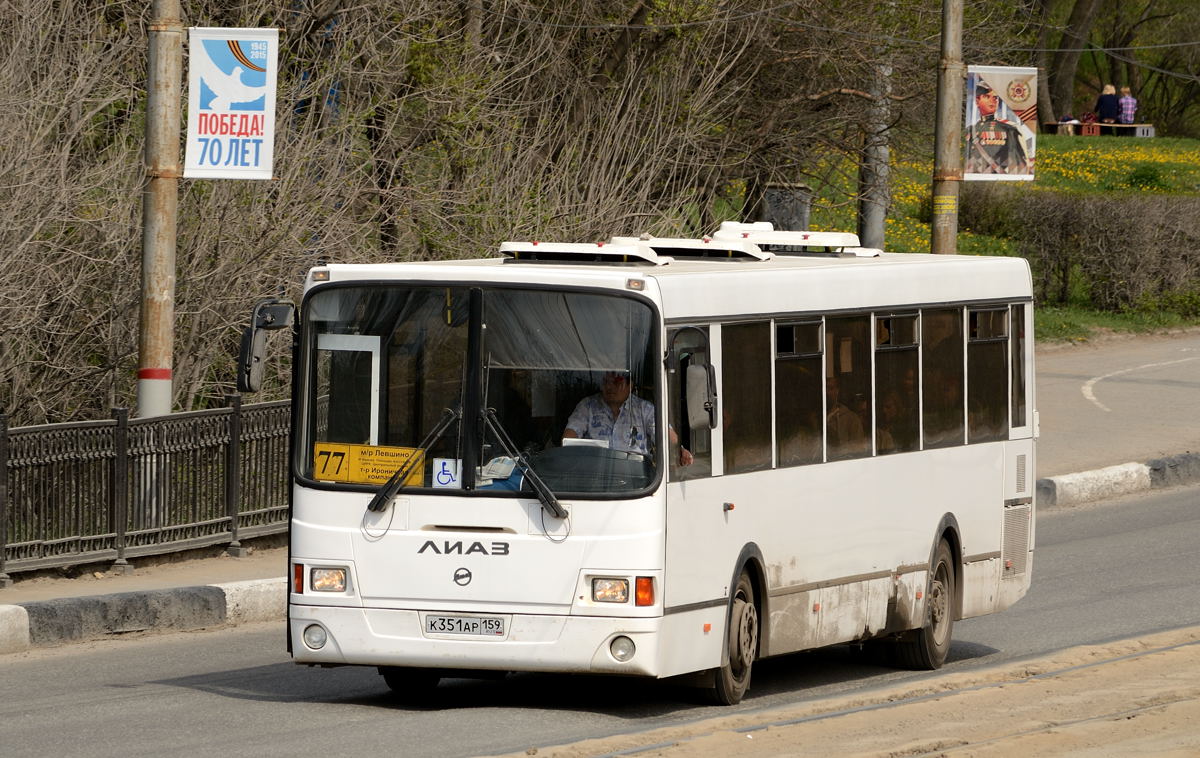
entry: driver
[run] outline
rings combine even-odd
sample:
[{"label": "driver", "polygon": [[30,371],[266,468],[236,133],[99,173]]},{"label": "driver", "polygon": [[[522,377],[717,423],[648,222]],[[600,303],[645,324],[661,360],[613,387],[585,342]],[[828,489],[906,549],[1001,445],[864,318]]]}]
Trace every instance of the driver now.
[{"label": "driver", "polygon": [[[653,403],[631,394],[631,383],[627,373],[611,371],[603,375],[599,392],[583,398],[571,413],[563,433],[564,438],[594,439],[607,441],[610,448],[648,455],[656,436],[656,410]],[[681,449],[680,456],[682,465],[690,465],[692,456],[686,449]],[[670,432],[672,445],[679,442],[673,428]]]}]

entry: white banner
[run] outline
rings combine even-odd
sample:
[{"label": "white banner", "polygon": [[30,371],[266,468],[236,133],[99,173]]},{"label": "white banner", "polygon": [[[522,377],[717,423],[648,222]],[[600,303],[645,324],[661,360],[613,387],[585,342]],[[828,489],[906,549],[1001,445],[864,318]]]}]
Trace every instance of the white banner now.
[{"label": "white banner", "polygon": [[1034,160],[1038,125],[1036,68],[969,66],[967,76],[964,180],[1032,180],[1034,176]]},{"label": "white banner", "polygon": [[188,120],[184,177],[193,178],[271,179],[273,175],[273,153],[278,46],[278,30],[272,29],[190,28]]}]

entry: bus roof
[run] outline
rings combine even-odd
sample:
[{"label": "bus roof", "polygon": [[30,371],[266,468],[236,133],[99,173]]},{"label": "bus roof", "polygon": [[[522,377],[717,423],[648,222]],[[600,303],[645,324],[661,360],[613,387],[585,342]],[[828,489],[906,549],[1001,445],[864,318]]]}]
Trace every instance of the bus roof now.
[{"label": "bus roof", "polygon": [[[388,281],[486,282],[596,288],[641,292],[659,302],[667,320],[743,317],[759,314],[818,313],[870,309],[901,309],[955,302],[985,302],[1032,298],[1032,284],[1028,265],[1024,258],[890,253],[858,248],[856,235],[837,235],[837,240],[850,243],[840,254],[764,253],[747,240],[708,238],[699,240],[644,237],[616,237],[605,243],[505,242],[501,258],[382,264],[334,264],[310,270],[308,286],[325,282]],[[781,241],[804,233],[757,230]]]}]

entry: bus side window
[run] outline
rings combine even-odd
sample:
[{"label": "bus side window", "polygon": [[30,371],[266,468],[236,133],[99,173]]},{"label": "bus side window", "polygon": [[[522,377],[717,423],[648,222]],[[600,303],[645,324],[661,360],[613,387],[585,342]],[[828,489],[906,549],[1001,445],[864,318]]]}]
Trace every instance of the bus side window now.
[{"label": "bus side window", "polygon": [[871,428],[871,317],[867,315],[832,318],[826,319],[825,352],[826,439],[829,461],[869,456],[872,448],[868,432]]},{"label": "bus side window", "polygon": [[763,322],[723,325],[722,330],[722,367],[723,449],[726,474],[770,469],[772,464],[771,429],[771,395],[769,391],[771,366],[771,323]]},{"label": "bus side window", "polygon": [[1022,427],[1026,425],[1025,359],[1025,312],[1026,306],[1022,304],[1013,304],[1011,308],[1011,340],[1010,349],[1012,369],[1011,385],[1012,389],[1012,403],[1011,414],[1013,427]]},{"label": "bus side window", "polygon": [[916,327],[917,317],[911,314],[898,315],[876,315],[876,417],[875,438],[877,455],[919,450],[919,407],[917,391],[918,356]]},{"label": "bus side window", "polygon": [[822,398],[823,389],[821,377],[822,356],[821,321],[776,325],[775,391],[776,453],[779,467],[818,463],[823,460],[822,415]]},{"label": "bus side window", "polygon": [[[679,438],[678,444],[670,444],[670,433],[666,436],[671,448],[666,458],[669,464],[670,480],[677,481],[709,477],[712,472],[712,456],[711,431],[708,427],[690,428],[686,411],[686,387],[684,379],[690,366],[707,366],[710,360],[705,347],[706,338],[695,330],[708,334],[708,327],[689,328],[679,330],[671,330],[668,334],[668,344],[673,344],[679,358],[678,370],[668,374],[667,393],[668,422]],[[691,453],[693,458],[688,466],[680,466],[679,449],[680,445]]]},{"label": "bus side window", "polygon": [[969,311],[969,333],[967,363],[968,442],[972,443],[1008,439],[1008,362],[1007,358],[1008,336],[1007,324],[1008,308],[1000,309],[973,309]]},{"label": "bus side window", "polygon": [[922,389],[923,409],[923,434],[924,448],[931,449],[964,444],[963,374],[963,344],[962,309],[925,309],[921,315]]}]

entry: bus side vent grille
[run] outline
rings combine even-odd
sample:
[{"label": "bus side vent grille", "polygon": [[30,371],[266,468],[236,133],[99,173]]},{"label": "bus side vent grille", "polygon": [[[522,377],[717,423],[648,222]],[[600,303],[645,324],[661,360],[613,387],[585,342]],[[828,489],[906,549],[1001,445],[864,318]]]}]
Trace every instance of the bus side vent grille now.
[{"label": "bus side vent grille", "polygon": [[1002,554],[1003,578],[1023,576],[1027,570],[1029,551],[1031,505],[1006,507],[1004,512]]},{"label": "bus side vent grille", "polygon": [[1026,460],[1027,456],[1022,454],[1017,456],[1016,461],[1016,493],[1024,493],[1026,490]]}]

